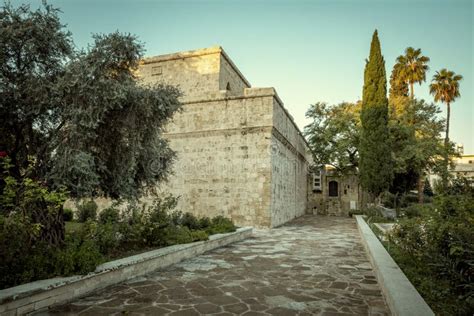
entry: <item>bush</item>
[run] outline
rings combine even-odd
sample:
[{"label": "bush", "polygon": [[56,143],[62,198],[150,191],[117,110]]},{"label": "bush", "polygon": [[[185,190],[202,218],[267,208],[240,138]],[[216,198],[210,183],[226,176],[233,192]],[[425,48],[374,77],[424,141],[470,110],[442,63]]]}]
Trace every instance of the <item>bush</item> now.
[{"label": "bush", "polygon": [[[435,198],[432,211],[428,211],[424,208],[410,208],[416,211],[417,216],[403,220],[395,228],[390,236],[391,251],[411,280],[432,307],[440,314],[446,315],[453,314],[468,314],[469,310],[474,310],[474,232],[472,228],[474,224],[474,194],[457,194],[455,195],[440,195]],[[434,290],[429,288],[426,278],[432,279],[429,284],[439,284]]]},{"label": "bush", "polygon": [[192,230],[199,229],[201,228],[199,220],[192,214],[188,212],[186,213],[184,213],[181,218],[181,225],[185,226]]},{"label": "bush", "polygon": [[193,237],[189,228],[182,226],[178,226],[173,225],[166,227],[160,231],[161,239],[161,246],[169,246],[173,245],[193,242]]},{"label": "bush", "polygon": [[422,205],[416,204],[412,204],[407,207],[402,209],[400,213],[401,216],[404,216],[408,218],[420,217],[422,213]]},{"label": "bush", "polygon": [[231,219],[226,218],[222,216],[217,216],[211,219],[211,226],[206,229],[206,230],[209,234],[213,234],[224,233],[233,232],[236,230],[236,226],[233,223]]},{"label": "bush", "polygon": [[212,223],[211,224],[211,219],[208,217],[203,217],[199,219],[199,228],[205,230],[209,227],[210,227]]},{"label": "bush", "polygon": [[112,206],[101,211],[99,215],[99,221],[101,224],[110,223],[118,223],[120,219],[120,211]]},{"label": "bush", "polygon": [[63,211],[63,218],[65,222],[68,221],[72,221],[73,219],[73,212],[72,210],[68,208],[64,208]]},{"label": "bush", "polygon": [[396,195],[387,191],[382,194],[381,201],[382,205],[386,206],[385,207],[394,209],[394,208],[398,207],[398,195]]},{"label": "bush", "polygon": [[191,231],[191,236],[193,241],[204,241],[209,239],[209,236],[207,232],[203,230],[193,230],[195,231]]},{"label": "bush", "polygon": [[94,270],[97,265],[102,262],[103,258],[99,251],[98,247],[93,240],[85,240],[83,235],[77,234],[67,235],[63,245],[59,246],[53,246],[40,239],[40,233],[41,229],[40,225],[32,222],[30,218],[18,213],[7,216],[0,215],[0,259],[0,288],[6,288],[33,281],[40,279],[44,279],[64,275],[64,276],[81,273],[86,273]]},{"label": "bush", "polygon": [[85,222],[90,219],[95,220],[97,216],[97,211],[98,207],[95,201],[91,200],[87,201],[84,201],[80,204],[77,206],[78,214],[78,221],[81,222]]}]

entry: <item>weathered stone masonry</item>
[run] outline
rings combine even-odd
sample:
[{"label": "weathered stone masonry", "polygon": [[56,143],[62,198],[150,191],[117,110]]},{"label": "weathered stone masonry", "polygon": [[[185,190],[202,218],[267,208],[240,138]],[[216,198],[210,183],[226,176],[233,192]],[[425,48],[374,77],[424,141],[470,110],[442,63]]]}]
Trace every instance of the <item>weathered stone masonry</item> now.
[{"label": "weathered stone masonry", "polygon": [[139,71],[144,84],[163,83],[179,86],[183,93],[184,111],[176,115],[166,129],[165,136],[179,156],[173,168],[174,174],[162,189],[180,196],[179,209],[199,215],[213,216],[220,215],[230,217],[239,225],[270,227],[278,226],[305,213],[307,204],[307,165],[305,140],[273,88],[253,88],[220,47],[146,58]]}]

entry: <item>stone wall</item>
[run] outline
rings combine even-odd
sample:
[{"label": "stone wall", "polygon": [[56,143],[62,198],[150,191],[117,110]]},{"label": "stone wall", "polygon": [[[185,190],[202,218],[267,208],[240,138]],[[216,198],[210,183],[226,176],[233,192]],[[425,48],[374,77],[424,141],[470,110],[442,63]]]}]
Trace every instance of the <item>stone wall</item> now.
[{"label": "stone wall", "polygon": [[220,60],[220,73],[219,82],[220,90],[228,90],[229,93],[233,95],[242,95],[245,88],[250,88],[250,85],[230,59],[225,53],[224,51],[221,51],[222,57]]},{"label": "stone wall", "polygon": [[306,213],[307,205],[307,187],[308,165],[305,155],[306,148],[304,139],[294,122],[292,118],[287,112],[275,91],[273,110],[272,154],[272,226],[277,226]]},{"label": "stone wall", "polygon": [[270,166],[271,162],[270,149],[271,128],[272,122],[271,111],[273,104],[272,96],[260,90],[246,89],[243,97],[233,97],[223,92],[208,95],[207,100],[193,100],[187,97],[183,112],[178,114],[167,128],[165,136],[170,142],[171,148],[177,152],[178,158],[173,167],[174,174],[167,183],[162,186],[162,190],[180,196],[178,208],[183,211],[188,211],[197,215],[208,216],[222,215],[231,218],[240,225],[250,225],[267,227],[271,225],[270,208],[270,187],[271,181]]},{"label": "stone wall", "polygon": [[186,96],[199,95],[220,90],[219,82],[220,70],[220,48],[214,47],[197,51],[192,51],[158,56],[144,59],[140,67],[139,74],[144,84],[148,84],[163,83],[171,85],[178,86]]},{"label": "stone wall", "polygon": [[[338,175],[332,171],[325,171],[322,176],[322,191],[314,192],[309,192],[308,203],[308,208],[311,209],[313,214],[340,216],[348,216],[351,209],[357,210],[361,210],[361,191],[357,176],[352,174],[343,176]],[[329,196],[329,183],[333,181],[337,182],[337,196]]]},{"label": "stone wall", "polygon": [[[303,137],[273,88],[252,88],[221,47],[146,58],[140,72],[144,82],[159,82],[181,86],[184,95],[181,99],[184,105],[182,112],[177,114],[166,128],[165,137],[169,140],[171,148],[177,152],[178,158],[173,167],[174,174],[160,189],[180,197],[178,209],[198,215],[212,216],[221,215],[232,218],[238,225],[250,225],[260,227],[275,227],[305,213],[307,198],[307,162],[305,157],[306,145]],[[152,70],[162,66],[162,75],[152,75]]]}]

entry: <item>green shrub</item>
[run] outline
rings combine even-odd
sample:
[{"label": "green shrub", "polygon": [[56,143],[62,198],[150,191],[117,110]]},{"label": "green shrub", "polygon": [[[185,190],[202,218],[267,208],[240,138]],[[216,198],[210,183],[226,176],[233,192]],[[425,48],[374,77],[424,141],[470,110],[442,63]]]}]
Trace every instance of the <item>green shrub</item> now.
[{"label": "green shrub", "polygon": [[404,216],[408,218],[420,217],[422,213],[422,206],[418,204],[413,204],[401,209],[400,214],[402,216]]},{"label": "green shrub", "polygon": [[169,213],[170,218],[170,222],[175,225],[181,225],[183,214],[181,211],[175,211],[171,213]]},{"label": "green shrub", "polygon": [[78,221],[81,222],[85,222],[90,219],[95,220],[97,216],[97,211],[98,207],[95,201],[91,200],[87,201],[84,201],[80,204],[77,207],[78,213],[77,211],[78,217]]},{"label": "green shrub", "polygon": [[396,195],[387,191],[383,193],[381,198],[381,202],[385,207],[390,208],[394,208],[398,207],[398,195]]},{"label": "green shrub", "polygon": [[209,236],[207,232],[203,230],[194,230],[192,231],[191,232],[191,236],[193,241],[204,241],[209,239]]},{"label": "green shrub", "polygon": [[84,237],[88,240],[94,241],[98,248],[101,253],[105,255],[109,254],[114,251],[119,247],[120,243],[119,231],[119,227],[116,223],[108,222],[101,224],[89,221],[85,224],[88,224],[90,228],[89,233],[91,235]]},{"label": "green shrub", "polygon": [[199,228],[203,230],[205,230],[209,227],[210,227],[212,223],[209,217],[203,217],[199,219]]},{"label": "green shrub", "polygon": [[112,206],[101,211],[99,215],[99,221],[101,224],[110,223],[118,223],[120,219],[120,211]]},{"label": "green shrub", "polygon": [[65,222],[68,221],[72,221],[73,219],[73,212],[72,210],[68,208],[64,208],[63,211],[63,218]]},{"label": "green shrub", "polygon": [[224,233],[233,232],[236,230],[236,226],[233,223],[231,219],[226,218],[222,216],[217,216],[211,219],[211,226],[206,229],[206,230],[209,234],[213,234]]},{"label": "green shrub", "polygon": [[399,204],[401,208],[409,206],[411,204],[417,204],[418,202],[418,195],[410,192],[410,193],[403,194],[400,199],[400,200]]},{"label": "green shrub", "polygon": [[80,233],[68,234],[65,239],[64,244],[60,246],[53,246],[40,239],[41,228],[39,224],[33,223],[30,218],[19,213],[15,213],[8,216],[0,216],[0,288],[6,288],[40,279],[44,279],[54,277],[61,275],[65,276],[80,273],[86,273],[94,270],[97,264],[101,263],[103,259],[98,247],[94,241],[83,239],[86,237]]},{"label": "green shrub", "polygon": [[[474,310],[474,229],[474,194],[456,194],[447,196],[443,195],[435,197],[433,209],[418,208],[418,216],[402,220],[395,228],[390,236],[390,248],[402,268],[408,275],[411,280],[431,306],[440,314],[447,315],[459,313],[460,315],[467,314],[469,310]],[[428,284],[440,284],[433,289],[429,289]],[[430,282],[426,281],[426,277],[432,280]]]},{"label": "green shrub", "polygon": [[201,228],[200,223],[200,221],[192,214],[188,212],[182,215],[180,224],[187,227],[192,230],[200,229]]},{"label": "green shrub", "polygon": [[162,246],[168,246],[193,242],[193,237],[189,228],[182,226],[171,225],[160,230],[161,240]]}]

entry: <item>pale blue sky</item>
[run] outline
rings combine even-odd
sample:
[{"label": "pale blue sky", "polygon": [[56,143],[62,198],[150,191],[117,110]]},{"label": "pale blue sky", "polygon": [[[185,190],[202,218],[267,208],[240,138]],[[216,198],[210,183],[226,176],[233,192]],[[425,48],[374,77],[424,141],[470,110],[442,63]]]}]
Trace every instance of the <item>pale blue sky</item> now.
[{"label": "pale blue sky", "polygon": [[[426,0],[398,1],[371,0],[286,1],[168,1],[57,0],[49,2],[62,9],[62,21],[67,24],[78,47],[83,47],[91,42],[91,33],[108,33],[116,30],[136,34],[145,45],[147,56],[157,55],[218,45],[222,46],[254,87],[274,86],[301,129],[308,123],[304,116],[309,104],[319,101],[334,103],[358,100],[361,96],[365,59],[368,55],[371,37],[374,29],[378,29],[388,77],[395,60],[409,46],[422,49],[423,53],[431,58],[427,80],[431,79],[436,70],[447,68],[465,76],[460,86],[462,97],[452,104],[451,139],[464,144],[466,153],[474,154],[473,54],[473,2],[469,0],[431,1]],[[428,82],[415,88],[415,95],[431,102],[433,98],[428,94]],[[28,1],[36,6],[40,1]],[[15,0],[13,4],[26,2]]]}]

